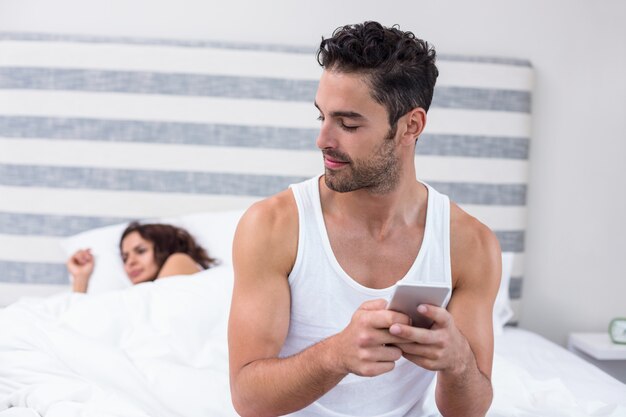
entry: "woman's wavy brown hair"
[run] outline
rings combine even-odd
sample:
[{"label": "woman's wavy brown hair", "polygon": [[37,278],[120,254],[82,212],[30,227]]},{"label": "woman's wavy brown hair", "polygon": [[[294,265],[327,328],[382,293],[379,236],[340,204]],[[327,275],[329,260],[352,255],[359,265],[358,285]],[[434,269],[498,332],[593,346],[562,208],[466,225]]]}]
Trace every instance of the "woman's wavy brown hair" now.
[{"label": "woman's wavy brown hair", "polygon": [[142,238],[153,243],[154,247],[154,259],[158,267],[159,272],[169,256],[175,253],[184,253],[188,255],[203,268],[207,269],[217,264],[217,260],[210,257],[205,249],[196,242],[189,232],[182,228],[166,224],[144,224],[134,221],[129,224],[122,234],[119,244],[121,254],[122,250],[122,243],[125,237],[133,232],[138,232]]}]

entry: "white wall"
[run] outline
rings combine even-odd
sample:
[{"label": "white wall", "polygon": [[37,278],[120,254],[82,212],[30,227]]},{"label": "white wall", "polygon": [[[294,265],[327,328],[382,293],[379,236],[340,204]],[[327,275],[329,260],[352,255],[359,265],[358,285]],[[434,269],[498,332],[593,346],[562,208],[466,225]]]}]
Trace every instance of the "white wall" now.
[{"label": "white wall", "polygon": [[527,264],[521,325],[562,344],[570,331],[605,331],[611,317],[626,315],[626,167],[626,6],[626,2],[619,0],[594,1],[590,0],[512,0],[440,1],[320,0],[314,2],[234,0],[215,2],[200,0],[55,0],[0,0],[0,30],[233,40],[299,44],[316,47],[322,35],[328,35],[339,25],[366,20],[378,20],[387,25],[396,23],[433,43],[440,52],[511,56],[530,59],[536,68],[536,88],[533,99],[533,134],[529,196],[529,231],[527,237]]}]

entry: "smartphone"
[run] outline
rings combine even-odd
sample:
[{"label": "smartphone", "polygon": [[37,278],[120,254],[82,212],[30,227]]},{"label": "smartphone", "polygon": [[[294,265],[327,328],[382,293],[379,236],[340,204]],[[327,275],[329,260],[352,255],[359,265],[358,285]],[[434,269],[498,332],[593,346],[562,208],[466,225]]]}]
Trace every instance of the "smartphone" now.
[{"label": "smartphone", "polygon": [[441,286],[422,284],[411,284],[406,283],[402,284],[397,284],[395,288],[390,301],[388,302],[387,309],[403,313],[411,318],[411,325],[415,327],[428,328],[432,327],[433,321],[417,312],[417,307],[421,304],[427,304],[441,307],[447,302],[450,294],[450,288]]}]

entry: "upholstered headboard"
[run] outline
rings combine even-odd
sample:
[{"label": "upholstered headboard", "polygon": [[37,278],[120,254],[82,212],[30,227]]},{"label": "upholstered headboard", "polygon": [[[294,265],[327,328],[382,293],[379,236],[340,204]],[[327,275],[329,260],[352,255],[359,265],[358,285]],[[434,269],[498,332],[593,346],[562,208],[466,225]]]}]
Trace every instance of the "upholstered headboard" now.
[{"label": "upholstered headboard", "polygon": [[[3,301],[20,293],[44,293],[67,284],[65,257],[58,244],[61,238],[92,228],[134,219],[243,207],[323,170],[321,155],[314,145],[318,127],[317,112],[312,104],[321,70],[315,59],[315,44],[312,48],[216,42],[133,39],[12,33],[0,33],[0,291]],[[503,251],[514,252],[511,297],[520,300],[523,267],[532,70],[525,60],[439,55],[440,75],[426,130],[417,145],[416,164],[419,177],[439,189],[494,230],[500,240]]]}]

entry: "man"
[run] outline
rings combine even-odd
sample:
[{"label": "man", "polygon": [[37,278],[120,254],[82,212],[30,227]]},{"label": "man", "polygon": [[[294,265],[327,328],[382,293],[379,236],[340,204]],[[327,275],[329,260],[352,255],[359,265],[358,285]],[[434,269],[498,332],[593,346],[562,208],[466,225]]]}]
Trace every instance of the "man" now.
[{"label": "man", "polygon": [[[500,249],[494,233],[435,190],[416,180],[414,157],[416,141],[424,129],[436,79],[435,54],[427,43],[395,28],[385,28],[373,21],[337,29],[331,38],[322,41],[317,60],[324,67],[315,100],[322,122],[317,142],[324,159],[325,173],[251,206],[239,223],[233,247],[235,281],[229,325],[229,346],[232,399],[236,409],[242,416],[269,416],[289,414],[307,416],[429,415],[425,391],[436,376],[435,405],[443,416],[484,416],[493,398],[490,380],[493,351],[492,310],[500,279]],[[386,309],[386,300],[398,282],[432,283],[453,288],[447,308],[421,305],[419,312],[435,321],[429,330],[411,326],[407,315]]]}]

